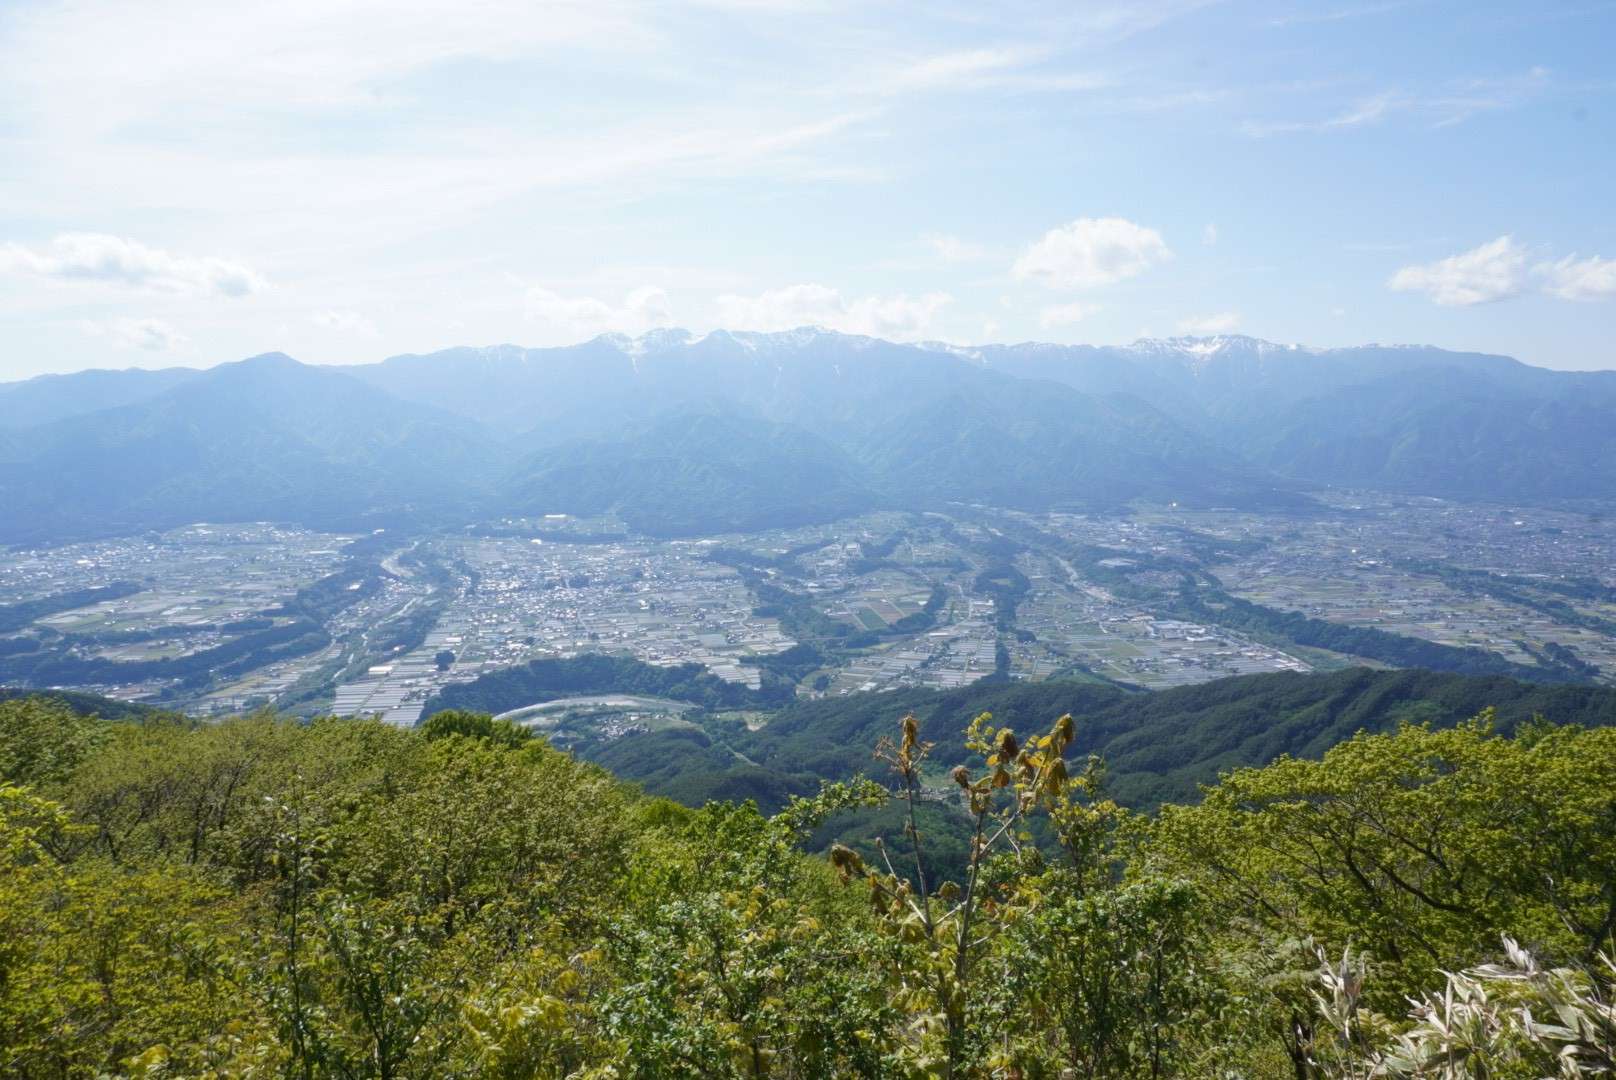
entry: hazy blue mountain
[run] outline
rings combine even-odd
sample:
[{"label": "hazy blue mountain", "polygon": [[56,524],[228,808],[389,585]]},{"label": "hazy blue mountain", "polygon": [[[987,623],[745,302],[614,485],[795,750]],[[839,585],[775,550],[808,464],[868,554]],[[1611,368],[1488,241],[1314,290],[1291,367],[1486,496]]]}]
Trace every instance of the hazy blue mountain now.
[{"label": "hazy blue mountain", "polygon": [[74,416],[14,433],[0,448],[0,540],[13,542],[169,526],[197,520],[284,520],[341,528],[469,513],[503,465],[506,451],[472,422],[398,399],[337,371],[304,366],[278,353],[204,371],[145,402]]},{"label": "hazy blue mountain", "polygon": [[527,350],[512,346],[449,350],[424,356],[405,356],[345,370],[401,398],[446,408],[537,445],[601,435],[672,412],[704,409],[717,402],[774,421],[801,426],[833,439],[878,425],[897,412],[953,392],[1011,381],[974,362],[910,346],[816,330],[774,334],[715,332],[698,339],[682,331],[661,331],[633,340],[611,334],[577,346]]},{"label": "hazy blue mountain", "polygon": [[555,443],[582,437],[597,437],[613,429],[601,426],[614,417],[621,423],[641,422],[673,402],[655,403],[637,399],[634,358],[611,338],[598,339],[566,348],[531,350],[512,345],[450,349],[426,355],[402,355],[377,364],[353,365],[343,371],[404,400],[431,405],[479,422],[502,434],[538,444]]},{"label": "hazy blue mountain", "polygon": [[1337,485],[1506,501],[1616,496],[1616,373],[1547,372],[1503,357],[1417,347],[1299,348],[1239,336],[1149,340],[1122,347],[906,345],[806,328],[780,334],[660,331],[633,340],[611,335],[562,349],[462,348],[346,368],[308,368],[277,353],[201,372],[88,372],[0,386],[0,540],[46,539],[212,518],[271,518],[325,524],[464,519],[477,513],[616,512],[646,532],[682,534],[830,519],[873,506],[920,508],[961,501],[1025,507],[1107,507],[1137,499],[1268,508],[1302,502],[1309,487]]},{"label": "hazy blue mountain", "polygon": [[1254,504],[1272,500],[1275,483],[1138,399],[1101,399],[1060,384],[1019,379],[942,352],[816,331],[789,334],[650,335],[635,342],[613,337],[559,350],[465,349],[362,368],[310,368],[276,353],[192,375],[147,400],[0,433],[0,539],[39,539],[215,519],[268,518],[331,525],[401,520],[451,520],[481,511],[509,514],[616,512],[637,529],[669,536],[830,520],[877,506],[923,507],[961,500],[1028,506],[1110,505],[1137,497]]},{"label": "hazy blue mountain", "polygon": [[1010,375],[1053,379],[1087,392],[1134,394],[1257,466],[1303,481],[1477,499],[1601,498],[1616,494],[1616,372],[1561,372],[1531,367],[1506,357],[1415,346],[1318,349],[1278,345],[1243,336],[1143,341],[1124,347],[1020,345],[963,350],[961,354]]},{"label": "hazy blue mountain", "polygon": [[1086,395],[1049,381],[1015,380],[958,390],[892,416],[852,442],[856,456],[872,464],[892,498],[916,505],[946,501],[973,501],[1027,508],[1115,506],[1139,498],[1199,505],[1284,506],[1302,501],[1292,490],[1136,398]]},{"label": "hazy blue mountain", "polygon": [[[851,454],[865,483],[888,505],[919,506],[960,499],[1029,506],[1113,504],[1140,497],[1258,505],[1293,499],[1273,478],[1136,397],[1086,394],[1063,384],[1023,380],[946,351],[809,329],[777,334],[715,332],[699,339],[680,331],[659,332],[634,340],[610,336],[567,349],[525,350],[510,346],[403,357],[350,372],[403,397],[440,404],[499,428],[525,447],[569,445],[570,460],[606,469],[601,448],[571,449],[573,440],[622,442],[667,415],[717,407],[815,434]],[[775,494],[821,507],[813,484],[777,488]],[[647,460],[647,446],[623,447],[618,463]],[[562,474],[546,465],[547,490],[556,490]]]},{"label": "hazy blue mountain", "polygon": [[148,400],[198,375],[196,370],[184,368],[157,369],[90,370],[68,375],[46,375],[19,382],[0,383],[0,428],[21,428],[46,424],[57,420]]},{"label": "hazy blue mountain", "polygon": [[616,511],[635,530],[665,536],[762,529],[828,521],[866,511],[879,503],[865,471],[847,452],[802,429],[729,412],[675,414],[623,439],[579,441],[539,451],[521,463],[504,492],[503,504],[510,512],[537,516],[554,512],[590,516]]}]

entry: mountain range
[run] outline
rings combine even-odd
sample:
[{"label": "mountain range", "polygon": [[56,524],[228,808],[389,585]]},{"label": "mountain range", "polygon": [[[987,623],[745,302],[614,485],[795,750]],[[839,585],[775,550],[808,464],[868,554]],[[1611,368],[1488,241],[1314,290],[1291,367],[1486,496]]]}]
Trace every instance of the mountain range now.
[{"label": "mountain range", "polygon": [[207,520],[274,519],[332,528],[464,522],[482,516],[615,513],[638,532],[669,536],[819,522],[876,507],[928,508],[959,502],[1028,508],[1109,509],[1136,500],[1257,508],[1303,507],[1323,487],[1374,489],[1464,499],[1518,502],[1616,497],[1616,372],[1556,372],[1502,357],[1417,346],[1313,349],[1236,336],[1141,341],[1127,347],[903,344],[812,329],[778,333],[656,331],[635,339],[609,335],[561,349],[458,348],[355,366],[308,366],[276,353],[206,369],[89,371],[0,385],[0,542],[39,542]]}]

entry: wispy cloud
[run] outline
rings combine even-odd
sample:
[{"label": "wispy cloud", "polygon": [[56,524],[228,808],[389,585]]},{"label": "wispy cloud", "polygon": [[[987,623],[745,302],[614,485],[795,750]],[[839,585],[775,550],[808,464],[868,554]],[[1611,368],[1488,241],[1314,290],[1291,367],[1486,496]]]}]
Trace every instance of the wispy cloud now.
[{"label": "wispy cloud", "polygon": [[1332,8],[1307,7],[1269,20],[1269,25],[1280,28],[1301,25],[1339,22],[1390,13],[1410,6],[1410,0],[1388,0],[1387,2]]},{"label": "wispy cloud", "polygon": [[240,263],[218,257],[181,255],[148,246],[127,238],[97,233],[71,233],[58,236],[42,250],[13,243],[0,246],[0,272],[22,273],[67,282],[97,283],[178,293],[207,294],[238,297],[262,290],[267,284],[257,272]]},{"label": "wispy cloud", "polygon": [[1079,301],[1066,304],[1045,307],[1039,311],[1039,325],[1046,329],[1077,324],[1103,310],[1101,305]]},{"label": "wispy cloud", "polygon": [[914,61],[895,70],[878,84],[879,89],[894,93],[976,86],[990,82],[1041,57],[1042,51],[1019,47],[962,50],[937,54]]},{"label": "wispy cloud", "polygon": [[110,0],[86,0],[82,3],[34,5],[11,21],[10,78],[26,85],[51,87],[59,96],[32,105],[55,114],[64,109],[104,131],[181,107],[194,119],[201,114],[223,117],[239,109],[373,108],[397,105],[402,81],[414,74],[459,61],[496,62],[562,50],[645,51],[660,38],[641,4],[556,0],[546,3],[540,18],[525,0],[485,0],[452,6],[427,0],[287,0],[245,8],[199,0],[157,0],[137,6]]},{"label": "wispy cloud", "polygon": [[1383,92],[1356,102],[1344,110],[1316,120],[1259,121],[1247,120],[1241,124],[1241,131],[1251,138],[1263,138],[1275,135],[1309,132],[1325,132],[1352,129],[1374,124],[1393,112],[1408,107],[1408,100],[1397,92]]},{"label": "wispy cloud", "polygon": [[1178,324],[1180,332],[1199,335],[1214,335],[1232,333],[1240,327],[1241,317],[1238,312],[1229,311],[1219,313],[1182,319]]},{"label": "wispy cloud", "polygon": [[936,255],[944,264],[958,264],[978,261],[988,257],[989,251],[984,245],[967,241],[950,234],[929,232],[921,235],[921,239]]},{"label": "wispy cloud", "polygon": [[1253,139],[1286,134],[1347,130],[1375,125],[1396,113],[1436,128],[1458,125],[1480,114],[1519,108],[1552,91],[1552,74],[1546,67],[1537,66],[1519,74],[1454,80],[1411,90],[1386,90],[1356,100],[1317,119],[1268,120],[1248,119],[1241,124],[1242,132]]},{"label": "wispy cloud", "polygon": [[628,293],[620,304],[614,304],[591,297],[567,297],[541,286],[532,286],[524,296],[526,317],[537,326],[547,343],[569,343],[610,332],[636,335],[655,328],[672,325],[673,317],[668,295],[661,287],[643,286]]},{"label": "wispy cloud", "polygon": [[1562,300],[1593,301],[1616,298],[1616,260],[1593,256],[1585,258],[1574,255],[1532,263],[1527,249],[1506,235],[1463,253],[1430,263],[1403,267],[1387,283],[1394,290],[1423,292],[1435,303],[1445,306],[1469,306],[1512,298],[1528,291],[1532,280],[1540,281],[1542,293]]},{"label": "wispy cloud", "polygon": [[1440,90],[1421,103],[1422,109],[1431,114],[1434,127],[1446,127],[1461,123],[1479,114],[1517,108],[1547,92],[1550,87],[1551,74],[1547,68],[1539,66],[1517,75],[1493,78],[1480,78],[1464,80]]},{"label": "wispy cloud", "polygon": [[347,310],[328,310],[314,315],[311,321],[318,326],[344,333],[373,338],[380,336],[378,328],[372,320],[358,312]]},{"label": "wispy cloud", "polygon": [[155,318],[120,318],[102,322],[90,322],[85,328],[93,335],[108,338],[122,347],[162,353],[173,352],[188,343],[189,339],[166,321]]},{"label": "wispy cloud", "polygon": [[1545,292],[1562,299],[1586,301],[1616,298],[1616,260],[1592,256],[1584,259],[1571,255],[1554,262],[1546,262],[1534,267],[1534,273],[1543,278]]},{"label": "wispy cloud", "polygon": [[865,88],[884,98],[925,93],[1000,91],[1010,93],[1078,93],[1114,88],[1116,80],[1103,72],[1073,68],[1054,57],[1053,50],[1046,45],[1015,45],[948,51],[912,60],[879,76]]},{"label": "wispy cloud", "polygon": [[936,292],[915,296],[904,294],[847,298],[839,290],[810,282],[771,290],[753,296],[723,295],[716,300],[717,325],[735,329],[775,331],[811,326],[898,340],[912,340],[930,335],[936,316],[954,300],[948,293]]},{"label": "wispy cloud", "polygon": [[1367,240],[1357,240],[1348,242],[1342,245],[1343,250],[1355,253],[1378,254],[1400,253],[1412,251],[1414,245],[1407,240],[1389,241]]}]

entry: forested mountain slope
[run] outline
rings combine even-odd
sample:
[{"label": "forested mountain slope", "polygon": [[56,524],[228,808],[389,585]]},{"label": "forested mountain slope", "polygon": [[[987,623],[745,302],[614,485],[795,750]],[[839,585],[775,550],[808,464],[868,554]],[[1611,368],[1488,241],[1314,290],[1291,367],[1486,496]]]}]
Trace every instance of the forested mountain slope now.
[{"label": "forested mountain slope", "polygon": [[973,715],[990,711],[998,723],[1024,732],[1050,715],[1069,713],[1082,720],[1074,750],[1104,756],[1114,797],[1132,807],[1195,800],[1199,784],[1212,783],[1223,770],[1268,763],[1283,754],[1313,758],[1360,730],[1387,732],[1403,721],[1450,725],[1492,707],[1505,731],[1539,714],[1556,723],[1616,726],[1616,690],[1587,686],[1546,686],[1499,678],[1353,668],[1328,674],[1254,674],[1141,695],[1090,683],[989,683],[947,692],[915,690],[824,699],[786,707],[758,731],[718,729],[654,733],[579,747],[581,753],[649,789],[695,805],[712,798],[754,798],[767,807],[780,807],[789,795],[812,793],[823,779],[843,779],[874,769],[868,748],[907,712],[919,717],[923,738],[937,743],[936,762],[948,766],[960,760],[960,735]]}]

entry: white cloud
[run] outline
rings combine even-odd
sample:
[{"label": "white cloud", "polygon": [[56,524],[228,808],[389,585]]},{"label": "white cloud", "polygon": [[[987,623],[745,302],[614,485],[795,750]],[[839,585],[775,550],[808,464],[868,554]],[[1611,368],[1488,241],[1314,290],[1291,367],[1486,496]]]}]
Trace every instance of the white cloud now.
[{"label": "white cloud", "polygon": [[893,73],[883,84],[883,88],[892,92],[912,91],[978,84],[1003,72],[1019,68],[1033,58],[1029,50],[1010,48],[993,49],[987,48],[942,53],[913,63]]},{"label": "white cloud", "polygon": [[1431,263],[1404,267],[1397,271],[1387,283],[1392,290],[1423,292],[1435,303],[1444,306],[1467,306],[1498,301],[1519,295],[1526,288],[1527,268],[1527,252],[1509,236],[1505,235],[1466,252]]},{"label": "white cloud", "polygon": [[716,298],[717,323],[729,329],[768,331],[788,330],[804,326],[818,326],[843,332],[900,340],[926,337],[937,314],[953,300],[947,293],[935,292],[916,297],[901,294],[847,299],[836,289],[810,283],[789,286],[752,296],[724,295]]},{"label": "white cloud", "polygon": [[936,254],[944,263],[955,264],[979,260],[987,256],[987,249],[982,245],[965,241],[953,235],[937,233],[924,233],[921,238]]},{"label": "white cloud", "polygon": [[92,322],[85,327],[91,333],[109,338],[121,346],[156,352],[170,352],[186,344],[189,339],[164,320],[153,318],[122,318],[104,322]]},{"label": "white cloud", "polygon": [[[287,0],[245,7],[199,0],[78,0],[0,7],[0,210],[66,228],[91,213],[114,223],[120,211],[156,212],[229,238],[243,255],[266,251],[324,270],[368,256],[385,235],[395,256],[422,232],[443,238],[464,222],[520,214],[536,188],[583,189],[596,204],[696,180],[766,175],[792,182],[874,174],[870,160],[839,157],[826,145],[853,138],[880,106],[847,95],[766,93],[744,79],[759,63],[720,43],[717,52],[691,63],[708,40],[699,10],[632,0]],[[740,2],[761,21],[786,17],[776,4]],[[518,70],[532,93],[511,94],[506,78]],[[786,71],[819,88],[806,65],[790,65]],[[780,66],[764,70],[770,89],[779,89]],[[596,83],[624,91],[602,100]]]},{"label": "white cloud", "polygon": [[1360,100],[1317,119],[1271,121],[1248,119],[1240,127],[1245,135],[1255,138],[1287,134],[1349,130],[1373,125],[1396,113],[1426,120],[1435,128],[1454,126],[1482,113],[1519,108],[1544,94],[1552,86],[1550,70],[1537,66],[1515,75],[1459,80],[1415,90],[1387,90]]},{"label": "white cloud", "polygon": [[671,325],[673,319],[667,294],[661,287],[645,286],[628,292],[621,305],[613,305],[592,297],[565,297],[539,285],[527,289],[525,304],[528,319],[541,324],[551,331],[551,338],[569,343],[611,332],[637,335],[652,329]]},{"label": "white cloud", "polygon": [[399,92],[388,87],[411,74],[454,61],[505,61],[562,48],[631,51],[643,50],[656,36],[638,5],[549,0],[539,9],[523,0],[479,0],[451,5],[440,0],[290,0],[247,6],[195,0],[153,0],[138,6],[107,0],[85,0],[81,3],[41,5],[13,21],[11,37],[17,42],[13,78],[61,86],[66,100],[34,103],[40,109],[100,103],[104,114],[92,121],[107,128],[178,105],[193,108],[202,103],[226,113],[239,108],[374,106],[395,100]]},{"label": "white cloud", "polygon": [[1202,239],[1204,246],[1215,246],[1219,238],[1219,233],[1218,226],[1214,223],[1209,223],[1203,227]]},{"label": "white cloud", "polygon": [[1518,108],[1544,93],[1550,86],[1551,74],[1548,69],[1538,66],[1516,75],[1465,80],[1453,85],[1422,104],[1434,117],[1433,126],[1441,128],[1456,125],[1482,113]]},{"label": "white cloud", "polygon": [[1084,302],[1074,302],[1068,304],[1046,307],[1039,312],[1040,326],[1048,328],[1075,324],[1102,310],[1101,305]]},{"label": "white cloud", "polygon": [[1050,231],[1026,251],[1012,267],[1017,278],[1038,280],[1046,285],[1059,288],[1090,288],[1112,284],[1137,275],[1173,257],[1158,231],[1120,218],[1081,218]]},{"label": "white cloud", "polygon": [[1230,333],[1238,329],[1241,319],[1239,313],[1231,311],[1197,317],[1192,317],[1181,320],[1178,325],[1181,332],[1199,335],[1213,335]]},{"label": "white cloud", "polygon": [[1240,128],[1248,137],[1261,138],[1271,135],[1310,132],[1321,132],[1352,129],[1376,123],[1390,113],[1408,107],[1409,101],[1401,95],[1393,92],[1385,92],[1355,103],[1343,111],[1321,119],[1304,121],[1245,121]]},{"label": "white cloud", "polygon": [[1044,46],[1019,45],[1010,47],[969,49],[944,52],[910,62],[878,78],[871,88],[878,94],[886,96],[931,91],[968,90],[1001,90],[1011,92],[1077,92],[1103,89],[1112,86],[1112,78],[1094,72],[1066,70],[1044,64],[1052,51]]},{"label": "white cloud", "polygon": [[1316,23],[1330,23],[1390,12],[1406,7],[1408,0],[1389,0],[1385,2],[1354,7],[1335,9],[1321,9],[1311,6],[1306,6],[1296,12],[1271,19],[1269,25],[1278,28]]},{"label": "white cloud", "polygon": [[1544,291],[1561,299],[1583,301],[1616,297],[1616,259],[1605,259],[1594,255],[1583,260],[1572,254],[1556,262],[1541,263],[1534,268],[1534,274],[1545,278]]},{"label": "white cloud", "polygon": [[146,246],[128,238],[96,233],[70,233],[57,236],[45,249],[34,249],[16,243],[0,246],[0,272],[24,273],[61,281],[102,283],[169,292],[237,297],[263,290],[267,282],[248,266],[220,258],[179,255]]},{"label": "white cloud", "polygon": [[360,313],[346,310],[330,310],[313,315],[312,320],[316,325],[346,333],[369,337],[379,337],[379,332],[374,322]]}]

